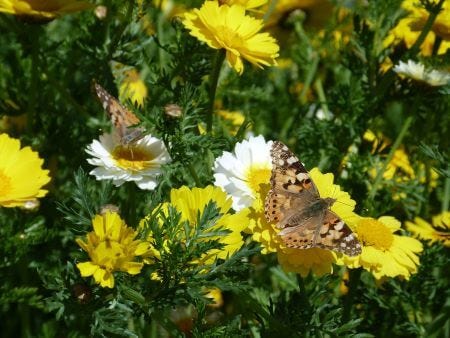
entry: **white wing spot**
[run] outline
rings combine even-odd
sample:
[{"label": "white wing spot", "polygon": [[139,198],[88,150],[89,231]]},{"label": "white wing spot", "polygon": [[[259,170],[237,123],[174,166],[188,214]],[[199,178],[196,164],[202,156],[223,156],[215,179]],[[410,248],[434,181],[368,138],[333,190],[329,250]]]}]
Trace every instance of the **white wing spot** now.
[{"label": "white wing spot", "polygon": [[335,230],[339,230],[338,231],[342,230],[344,226],[344,222],[340,221],[342,222],[339,222],[339,223],[335,225]]},{"label": "white wing spot", "polygon": [[298,173],[296,176],[296,178],[300,181],[302,181],[307,179],[310,177],[305,173]]},{"label": "white wing spot", "polygon": [[345,241],[349,242],[354,240],[354,238],[353,234],[351,234],[344,238]]},{"label": "white wing spot", "polygon": [[297,162],[297,159],[294,157],[292,156],[287,159],[287,163],[290,165]]}]

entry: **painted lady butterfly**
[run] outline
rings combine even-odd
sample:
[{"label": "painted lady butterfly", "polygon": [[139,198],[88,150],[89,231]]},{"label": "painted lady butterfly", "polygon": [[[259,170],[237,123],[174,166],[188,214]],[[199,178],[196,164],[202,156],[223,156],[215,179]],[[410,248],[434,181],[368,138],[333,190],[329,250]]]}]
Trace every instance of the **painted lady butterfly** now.
[{"label": "painted lady butterfly", "polygon": [[361,254],[361,246],[351,230],[330,208],[336,200],[332,198],[321,198],[315,185],[307,171],[296,156],[282,142],[274,141],[271,150],[272,165],[271,188],[265,202],[265,216],[268,222],[277,222],[277,227],[282,229],[279,233],[286,247],[305,249],[316,247],[341,252],[350,256],[355,256]]},{"label": "painted lady butterfly", "polygon": [[132,127],[140,122],[139,118],[132,112],[120,103],[116,98],[111,95],[101,86],[98,83],[94,82],[94,89],[104,109],[108,114],[112,122],[115,129],[115,133],[122,145],[128,145],[137,141],[144,136],[145,129],[142,127]]}]

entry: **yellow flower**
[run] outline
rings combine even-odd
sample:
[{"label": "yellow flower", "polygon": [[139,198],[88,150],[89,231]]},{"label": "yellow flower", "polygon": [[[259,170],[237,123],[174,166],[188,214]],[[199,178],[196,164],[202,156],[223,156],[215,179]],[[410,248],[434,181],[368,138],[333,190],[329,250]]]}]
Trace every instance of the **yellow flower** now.
[{"label": "yellow flower", "polygon": [[218,288],[210,288],[212,289],[208,289],[206,294],[205,297],[211,299],[212,303],[211,303],[207,305],[211,308],[220,308],[224,303],[224,302],[221,290]]},{"label": "yellow flower", "polygon": [[333,271],[333,263],[335,263],[335,256],[332,252],[318,248],[314,248],[303,250],[287,248],[278,252],[278,261],[285,271],[297,273],[304,277],[305,277],[311,272],[318,276],[322,276],[326,274],[331,274]]},{"label": "yellow flower", "polygon": [[[450,2],[444,0],[441,10],[432,25],[431,31],[442,39],[450,42]],[[414,9],[415,16],[411,18],[411,22],[410,26],[413,31],[422,31],[427,20],[428,20],[429,14],[425,9],[419,7],[421,3],[417,0],[408,2],[415,4]]]},{"label": "yellow flower", "polygon": [[242,58],[259,67],[276,65],[275,57],[278,57],[279,47],[276,42],[276,40],[267,33],[257,33],[263,28],[263,21],[245,15],[245,8],[238,5],[234,5],[230,6],[226,5],[219,6],[218,1],[206,1],[200,9],[195,9],[191,12],[185,13],[183,23],[186,28],[190,30],[190,34],[214,49],[226,49],[226,62],[240,74],[242,74],[244,67]]},{"label": "yellow flower", "polygon": [[[398,182],[416,179],[421,183],[426,183],[427,179],[425,164],[421,163],[417,166],[416,170],[414,170],[409,160],[409,156],[401,145],[394,153],[391,160],[386,167],[383,177],[386,180],[394,180]],[[369,141],[372,145],[371,153],[374,154],[379,153],[389,148],[391,141],[381,133],[376,134],[368,129],[363,136],[364,140]],[[436,187],[437,185],[439,176],[435,170],[430,167],[428,171],[429,175],[429,183],[430,187]],[[371,168],[367,171],[372,178],[376,178],[378,168]],[[401,199],[403,194],[395,193],[393,196],[394,199]]]},{"label": "yellow flower", "polygon": [[[216,231],[220,229],[225,229],[230,232],[221,236],[211,236],[207,238],[210,240],[217,240],[224,245],[221,249],[213,249],[207,252],[201,259],[203,264],[212,264],[216,258],[225,259],[240,249],[244,243],[241,233],[247,226],[249,222],[248,215],[248,209],[244,209],[234,214],[230,213],[231,209],[232,201],[222,189],[214,186],[208,186],[204,188],[189,188],[184,186],[178,189],[172,189],[170,195],[170,203],[164,203],[161,209],[163,214],[167,217],[169,210],[169,205],[175,208],[181,215],[181,222],[188,221],[191,227],[197,227],[198,215],[203,213],[205,208],[210,202],[214,202],[220,213],[220,215],[213,226],[208,229],[211,231]],[[149,239],[151,241],[151,234]]]},{"label": "yellow flower", "polygon": [[[152,0],[152,5],[153,3],[154,8],[158,8],[162,13],[165,18],[172,18],[175,16],[181,15],[186,11],[186,7],[181,3],[177,1],[171,0]],[[146,3],[145,2],[144,0],[138,0],[138,2],[142,7],[142,3]]]},{"label": "yellow flower", "polygon": [[450,247],[450,212],[446,211],[432,218],[432,225],[419,217],[415,217],[414,222],[406,222],[406,226],[407,230],[413,233],[418,237],[422,239],[429,240],[433,243],[434,242],[442,242],[444,246]]},{"label": "yellow flower", "polygon": [[372,131],[371,130],[367,130],[363,135],[363,139],[371,143],[372,143],[372,148],[371,153],[373,154],[377,152],[380,152],[387,148],[390,144],[390,140],[380,133],[376,133],[376,134]]},{"label": "yellow flower", "polygon": [[36,204],[36,199],[46,195],[48,191],[41,188],[50,181],[49,171],[42,169],[43,160],[39,156],[37,152],[35,152],[29,147],[20,148],[20,141],[10,137],[6,134],[0,134],[0,206],[7,207],[15,207],[20,206],[27,207],[28,204]]},{"label": "yellow flower", "polygon": [[238,5],[242,6],[246,9],[253,9],[261,6],[268,2],[268,0],[219,0],[219,4],[224,5],[225,4],[230,6],[233,5]]},{"label": "yellow flower", "polygon": [[83,1],[69,0],[48,0],[44,1],[40,0],[0,0],[0,12],[12,14],[19,16],[26,16],[35,18],[41,20],[50,20],[63,15],[66,14],[84,10],[93,7],[93,5]]},{"label": "yellow flower", "polygon": [[306,25],[311,28],[323,28],[326,22],[329,22],[334,7],[331,1],[327,0],[277,0],[273,9],[269,6],[273,6],[273,1],[263,8],[265,13],[268,12],[270,14],[265,23],[265,27],[271,27],[286,18],[288,14],[296,10],[300,10],[304,11],[307,17],[305,24]]},{"label": "yellow flower", "polygon": [[[332,263],[336,262],[336,255],[330,251],[318,248],[314,248],[302,250],[300,249],[286,248],[277,234],[279,231],[275,224],[267,222],[264,215],[264,200],[269,188],[267,183],[260,191],[262,196],[256,199],[252,207],[250,216],[252,220],[248,229],[252,233],[253,239],[261,244],[263,253],[277,252],[279,262],[284,270],[298,273],[305,276],[312,272],[319,276],[333,271]],[[310,177],[315,184],[322,198],[331,197],[336,199],[336,202],[332,205],[331,210],[341,217],[351,228],[358,218],[353,212],[356,203],[347,192],[341,190],[338,185],[333,184],[334,177],[332,173],[322,174],[317,167],[310,171]]]},{"label": "yellow flower", "polygon": [[148,254],[150,248],[148,243],[134,239],[138,235],[132,228],[128,227],[116,212],[107,211],[102,215],[96,215],[92,221],[94,230],[86,235],[86,242],[80,239],[76,240],[79,246],[88,253],[91,261],[76,264],[79,269],[82,277],[94,276],[95,282],[104,287],[114,288],[114,277],[113,272],[118,271],[123,271],[133,275],[140,273],[143,266],[142,262],[134,262],[135,257]]},{"label": "yellow flower", "polygon": [[402,176],[405,176],[409,178],[414,178],[414,171],[409,161],[408,156],[403,148],[400,148],[395,151],[391,160],[387,166],[386,170],[383,174],[384,179],[391,179],[398,176],[400,171]]},{"label": "yellow flower", "polygon": [[241,112],[237,111],[220,110],[215,113],[226,121],[229,131],[232,135],[236,135],[236,134],[241,126],[244,122],[245,121],[245,117]]},{"label": "yellow flower", "polygon": [[417,254],[423,250],[422,245],[419,241],[411,237],[398,235],[394,234],[401,228],[401,223],[393,217],[389,216],[383,216],[378,219],[361,217],[356,225],[355,230],[362,245],[362,251],[361,255],[355,257],[343,256],[338,258],[337,262],[350,268],[357,268],[362,267],[374,275],[377,280],[383,277],[395,277],[400,276],[409,279],[410,275],[417,272],[417,268],[419,261]]},{"label": "yellow flower", "polygon": [[119,97],[122,102],[128,99],[141,108],[144,104],[144,101],[148,94],[147,88],[136,69],[129,69],[124,72],[124,78],[119,88]]},{"label": "yellow flower", "polygon": [[[420,8],[420,4],[418,0],[404,0],[401,7],[407,11],[407,16],[399,21],[396,27],[394,27],[388,35],[384,42],[385,47],[399,44],[400,42],[404,42],[407,48],[411,48],[419,36],[421,32],[418,28],[418,23],[422,22],[423,18],[423,9]],[[427,35],[420,49],[422,55],[427,56],[432,55],[433,49],[436,39],[436,35],[435,31],[439,31],[439,21],[435,22],[436,28],[431,30]],[[437,54],[445,54],[450,47],[450,41],[442,41],[437,51]]]}]

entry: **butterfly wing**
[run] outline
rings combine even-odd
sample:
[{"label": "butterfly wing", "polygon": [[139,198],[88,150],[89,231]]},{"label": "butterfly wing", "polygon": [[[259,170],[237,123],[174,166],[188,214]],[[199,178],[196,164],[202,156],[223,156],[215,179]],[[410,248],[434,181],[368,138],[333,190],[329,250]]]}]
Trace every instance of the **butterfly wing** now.
[{"label": "butterfly wing", "polygon": [[307,171],[296,156],[282,143],[274,140],[271,150],[272,165],[271,188],[266,198],[265,205],[265,217],[270,222],[277,222],[278,228],[284,228],[291,217],[296,214],[308,208],[311,203],[319,198],[318,191],[311,179]]},{"label": "butterfly wing", "polygon": [[341,252],[349,256],[355,256],[361,254],[361,246],[351,230],[335,213],[328,209],[325,209],[322,215],[318,215],[305,219],[300,224],[291,224],[279,233],[284,243],[288,247],[293,248],[306,249],[316,247]]},{"label": "butterfly wing", "polygon": [[276,141],[272,145],[271,154],[273,166],[271,180],[271,189],[266,199],[265,212],[266,219],[270,222],[277,222],[277,226],[282,229],[279,234],[286,246],[293,248],[306,249],[315,247],[342,252],[350,256],[361,254],[361,247],[350,228],[333,212],[329,208],[329,201],[320,197],[317,189],[307,171],[295,155],[282,142]]},{"label": "butterfly wing", "polygon": [[122,144],[128,144],[138,140],[143,136],[144,129],[141,127],[131,127],[141,122],[139,118],[132,112],[120,103],[116,98],[111,95],[101,86],[97,83],[94,83],[95,91],[104,109],[108,114],[112,122],[116,132]]}]

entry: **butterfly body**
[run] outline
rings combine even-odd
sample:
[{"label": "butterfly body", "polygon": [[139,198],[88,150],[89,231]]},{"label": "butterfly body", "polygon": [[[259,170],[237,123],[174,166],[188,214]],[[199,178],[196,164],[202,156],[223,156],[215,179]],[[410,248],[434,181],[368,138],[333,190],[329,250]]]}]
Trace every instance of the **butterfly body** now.
[{"label": "butterfly body", "polygon": [[271,180],[271,188],[266,199],[265,208],[266,219],[270,222],[276,222],[278,228],[282,229],[279,235],[287,247],[305,249],[316,247],[342,252],[351,256],[360,254],[362,248],[351,230],[330,208],[337,200],[329,197],[321,198],[317,189],[307,171],[295,155],[282,142],[276,141],[272,145],[271,154],[273,166]]},{"label": "butterfly body", "polygon": [[134,127],[141,122],[136,115],[124,106],[114,97],[110,94],[101,86],[97,83],[94,83],[94,88],[103,108],[108,114],[114,126],[114,132],[121,145],[127,146],[135,142],[136,142],[144,136],[145,129],[142,127]]}]

